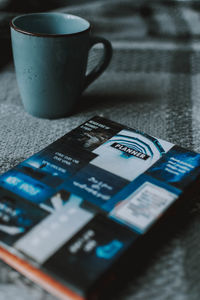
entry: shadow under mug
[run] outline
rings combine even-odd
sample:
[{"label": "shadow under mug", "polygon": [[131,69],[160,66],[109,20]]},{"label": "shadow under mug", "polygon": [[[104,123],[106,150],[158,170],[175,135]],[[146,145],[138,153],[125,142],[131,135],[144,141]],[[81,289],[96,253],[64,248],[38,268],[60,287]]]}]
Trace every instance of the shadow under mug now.
[{"label": "shadow under mug", "polygon": [[[109,41],[101,37],[90,36],[90,31],[91,27],[88,21],[77,16],[61,13],[34,13],[15,17],[10,23],[13,54],[17,80],[23,104],[26,111],[34,116],[48,118],[54,118],[63,117],[71,114],[76,105],[77,101],[84,89],[100,75],[107,68],[112,56],[112,47]],[[102,43],[104,47],[104,54],[100,61],[87,76],[86,73],[88,54],[91,47],[98,43]]]}]

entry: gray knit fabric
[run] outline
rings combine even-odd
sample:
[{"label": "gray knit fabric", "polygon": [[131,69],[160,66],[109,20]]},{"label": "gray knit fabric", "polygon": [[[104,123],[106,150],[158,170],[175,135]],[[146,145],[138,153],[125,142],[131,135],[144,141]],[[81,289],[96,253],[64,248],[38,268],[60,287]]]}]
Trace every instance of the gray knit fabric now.
[{"label": "gray knit fabric", "polygon": [[[0,70],[0,172],[2,173],[23,160],[46,146],[87,119],[97,114],[183,146],[200,152],[200,15],[200,6],[197,1],[134,1],[130,0],[68,1],[16,1],[0,0],[0,43],[1,47]],[[93,33],[106,37],[111,41],[114,49],[112,61],[106,72],[91,85],[83,94],[76,112],[70,117],[54,120],[41,119],[30,116],[24,110],[21,103],[9,50],[10,46],[8,27],[8,21],[12,16],[22,12],[39,11],[53,9],[83,16],[93,23]],[[146,268],[134,279],[129,281],[113,299],[120,300],[196,300],[200,299],[200,217],[198,205],[190,211],[190,220],[185,223],[183,228],[178,230],[174,229],[174,233],[151,258]],[[0,300],[51,300],[56,299],[0,261]],[[97,46],[91,53],[89,61],[89,69],[96,62],[101,54],[101,48]]]}]

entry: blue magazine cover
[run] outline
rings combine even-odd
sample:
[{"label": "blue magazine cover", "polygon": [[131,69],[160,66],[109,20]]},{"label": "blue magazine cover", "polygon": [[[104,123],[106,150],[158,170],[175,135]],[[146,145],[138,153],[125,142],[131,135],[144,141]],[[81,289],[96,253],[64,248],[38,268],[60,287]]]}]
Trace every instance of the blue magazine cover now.
[{"label": "blue magazine cover", "polygon": [[145,235],[200,175],[200,154],[184,149],[173,144],[103,118],[96,116],[65,135],[47,147],[0,176],[0,257],[20,271],[42,285],[48,290],[62,299],[87,299],[88,292],[91,288],[118,260],[141,236]]}]

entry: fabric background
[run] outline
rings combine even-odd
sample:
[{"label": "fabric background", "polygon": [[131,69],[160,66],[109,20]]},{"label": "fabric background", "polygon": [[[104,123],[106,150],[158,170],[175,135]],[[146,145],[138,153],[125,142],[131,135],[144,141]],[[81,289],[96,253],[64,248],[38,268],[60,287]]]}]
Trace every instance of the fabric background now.
[{"label": "fabric background", "polygon": [[[87,119],[97,114],[111,119],[190,149],[200,151],[200,19],[200,6],[197,1],[144,1],[120,0],[78,1],[50,0],[46,1],[30,0],[24,1],[0,0],[0,172],[2,173],[31,155],[43,148]],[[93,33],[106,37],[111,41],[114,49],[112,61],[107,70],[84,92],[76,111],[71,117],[54,120],[41,119],[30,116],[23,110],[16,81],[11,54],[8,21],[15,15],[28,12],[54,10],[80,15],[91,21],[93,25]],[[189,214],[189,218],[181,229],[174,228],[174,233],[150,258],[148,264],[135,279],[130,279],[113,299],[120,300],[165,300],[170,299],[183,300],[187,299],[196,300],[200,298],[200,287],[199,283],[200,273],[200,218],[198,202]],[[0,300],[55,300],[55,298],[0,261]],[[89,69],[97,61],[102,49],[98,46],[90,52]]]}]

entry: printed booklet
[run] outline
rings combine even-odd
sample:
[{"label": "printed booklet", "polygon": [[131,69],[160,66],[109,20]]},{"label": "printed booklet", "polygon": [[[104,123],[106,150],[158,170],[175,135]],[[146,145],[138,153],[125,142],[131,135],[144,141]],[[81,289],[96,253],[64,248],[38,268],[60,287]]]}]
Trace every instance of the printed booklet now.
[{"label": "printed booklet", "polygon": [[[11,266],[61,299],[97,299],[101,289],[109,285],[117,263],[133,249],[139,240],[148,235],[159,222],[176,203],[181,203],[188,191],[197,189],[197,180],[200,174],[200,155],[177,146],[171,143],[116,123],[100,117],[96,116],[65,135],[47,147],[0,176],[0,258]],[[190,196],[185,200],[190,202]]]}]

